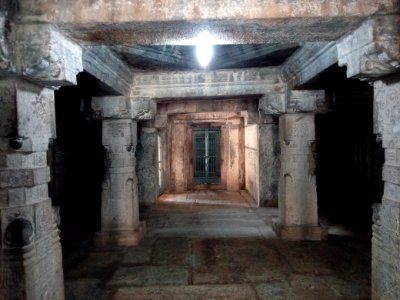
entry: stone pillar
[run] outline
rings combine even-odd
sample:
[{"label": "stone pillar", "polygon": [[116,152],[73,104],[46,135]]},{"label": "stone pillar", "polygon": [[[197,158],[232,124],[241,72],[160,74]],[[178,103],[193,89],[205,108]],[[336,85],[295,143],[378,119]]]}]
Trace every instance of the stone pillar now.
[{"label": "stone pillar", "polygon": [[112,245],[137,245],[144,233],[144,222],[140,223],[139,214],[138,183],[135,168],[136,162],[135,153],[137,142],[137,125],[136,121],[142,121],[154,118],[156,109],[156,105],[153,100],[145,98],[132,98],[121,96],[119,97],[97,97],[92,99],[92,105],[93,117],[103,120],[102,142],[107,151],[106,166],[107,169],[103,185],[102,202],[101,231],[95,235],[95,242],[97,246]]},{"label": "stone pillar", "polygon": [[[374,81],[374,133],[381,135],[385,154],[385,163],[383,169],[384,193],[381,204],[374,204],[373,209],[372,266],[372,299],[400,299],[400,293],[400,173],[400,106],[399,102],[400,82],[398,75],[400,67],[400,37],[399,33],[400,23],[400,14],[377,16],[369,19],[353,32],[345,36],[337,42],[338,52],[338,61],[340,66],[347,66],[347,76],[367,80]],[[379,78],[385,78],[382,82]]]},{"label": "stone pillar", "polygon": [[314,117],[315,113],[325,113],[327,106],[324,90],[291,90],[286,93],[271,93],[262,97],[259,103],[259,110],[265,114],[279,116],[279,136],[281,151],[281,163],[279,179],[279,220],[274,220],[273,228],[280,239],[293,240],[321,240],[327,238],[327,231],[318,225],[318,207],[316,189],[315,166],[315,122]]},{"label": "stone pillar", "polygon": [[107,151],[106,163],[106,173],[103,184],[101,218],[101,232],[97,233],[95,237],[95,244],[101,246],[110,244],[123,245],[137,245],[143,234],[144,226],[139,223],[139,208],[137,186],[137,179],[135,171],[135,153],[137,138],[137,124],[130,119],[103,119],[102,142]]},{"label": "stone pillar", "polygon": [[278,206],[279,171],[280,167],[278,150],[279,146],[278,129],[278,125],[270,123],[271,124],[259,124],[259,148],[259,176],[260,180],[259,185],[259,198],[260,206]]},{"label": "stone pillar", "polygon": [[46,24],[12,24],[7,27],[5,17],[0,15],[0,76],[11,78],[0,81],[0,299],[64,299],[62,256],[57,225],[59,217],[48,196],[48,184],[50,177],[47,154],[49,139],[55,137],[54,87],[76,83],[76,74],[82,70],[82,53],[80,47],[66,38],[53,26]]},{"label": "stone pillar", "polygon": [[140,131],[140,136],[136,152],[137,160],[137,165],[136,169],[138,177],[138,185],[140,204],[142,206],[151,207],[155,205],[159,194],[158,161],[158,148],[157,146],[158,132],[156,128],[151,128],[143,127]]},{"label": "stone pillar", "polygon": [[318,216],[316,186],[315,169],[315,122],[313,113],[296,113],[294,114],[285,114],[279,117],[279,132],[281,148],[281,167],[279,187],[279,221],[274,222],[274,230],[280,238],[287,240],[319,240],[327,238],[327,232],[318,223]]},{"label": "stone pillar", "polygon": [[47,163],[47,153],[49,138],[55,137],[54,102],[54,94],[52,90],[42,88],[22,80],[14,79],[0,81],[0,299],[64,299],[64,293],[61,249],[56,221],[59,217],[53,211],[51,200],[48,195],[48,184],[50,180],[49,167]]},{"label": "stone pillar", "polygon": [[383,168],[384,194],[382,200],[382,204],[374,204],[372,248],[372,299],[400,299],[400,187],[400,103],[399,99],[400,91],[400,79],[395,82],[386,82],[378,81],[374,83],[374,104],[375,132],[381,134],[384,148],[385,148],[385,162]]}]

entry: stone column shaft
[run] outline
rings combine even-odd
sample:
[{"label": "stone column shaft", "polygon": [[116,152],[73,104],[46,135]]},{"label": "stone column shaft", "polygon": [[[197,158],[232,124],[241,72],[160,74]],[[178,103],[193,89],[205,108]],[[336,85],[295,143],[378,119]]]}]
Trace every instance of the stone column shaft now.
[{"label": "stone column shaft", "polygon": [[95,241],[97,245],[117,244],[120,245],[136,245],[139,241],[143,233],[143,229],[139,221],[139,209],[137,185],[137,179],[135,171],[135,153],[137,138],[137,124],[130,119],[105,119],[103,122],[103,129],[102,140],[103,144],[107,150],[107,156],[105,164],[107,169],[103,185],[102,199],[101,232],[97,233]]},{"label": "stone column shaft", "polygon": [[54,117],[54,94],[52,90],[42,88],[22,80],[14,79],[0,81],[0,299],[64,299],[64,292],[61,249],[56,221],[58,216],[53,213],[51,200],[48,195],[48,183],[50,179],[49,167],[47,163],[47,152],[50,137],[55,137]]},{"label": "stone column shaft", "polygon": [[279,129],[281,149],[281,167],[279,189],[279,220],[274,223],[274,229],[278,236],[283,239],[294,240],[319,240],[327,238],[327,233],[318,225],[317,198],[316,189],[314,148],[315,144],[315,125],[313,113],[298,113],[294,114],[286,114],[279,117]]}]

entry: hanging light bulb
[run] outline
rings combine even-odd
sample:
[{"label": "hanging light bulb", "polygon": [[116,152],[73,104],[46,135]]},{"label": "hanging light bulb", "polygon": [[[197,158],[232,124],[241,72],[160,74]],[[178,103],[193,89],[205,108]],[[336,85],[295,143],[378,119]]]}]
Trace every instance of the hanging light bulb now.
[{"label": "hanging light bulb", "polygon": [[213,55],[213,49],[212,38],[209,32],[208,31],[204,31],[197,37],[196,50],[196,55],[198,62],[201,67],[205,68],[208,66],[212,59]]}]

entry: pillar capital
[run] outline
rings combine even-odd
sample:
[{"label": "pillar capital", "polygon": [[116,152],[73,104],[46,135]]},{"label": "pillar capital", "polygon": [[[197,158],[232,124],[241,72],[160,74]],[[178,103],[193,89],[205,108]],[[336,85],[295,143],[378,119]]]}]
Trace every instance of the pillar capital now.
[{"label": "pillar capital", "polygon": [[53,87],[76,84],[76,75],[83,70],[82,59],[82,52],[81,47],[66,37],[55,27],[49,24],[11,24],[10,31],[7,27],[5,17],[0,16],[0,75],[8,76],[12,74],[25,77],[44,86]]},{"label": "pillar capital", "polygon": [[389,15],[373,17],[367,20],[353,32],[345,36],[337,42],[338,60],[339,66],[347,66],[347,78],[353,77],[363,79],[372,79],[399,72],[400,70],[400,36],[398,28],[400,27],[400,15]]},{"label": "pillar capital", "polygon": [[135,121],[142,121],[154,119],[156,114],[157,107],[156,103],[152,98],[142,97],[110,96],[112,97],[94,97],[92,100],[92,114],[95,119],[131,119]]},{"label": "pillar capital", "polygon": [[259,104],[259,108],[264,114],[275,115],[279,115],[289,113],[298,113],[307,112],[322,113],[327,110],[327,104],[324,90],[290,90],[284,93],[274,93],[274,92],[266,94],[260,99]]}]

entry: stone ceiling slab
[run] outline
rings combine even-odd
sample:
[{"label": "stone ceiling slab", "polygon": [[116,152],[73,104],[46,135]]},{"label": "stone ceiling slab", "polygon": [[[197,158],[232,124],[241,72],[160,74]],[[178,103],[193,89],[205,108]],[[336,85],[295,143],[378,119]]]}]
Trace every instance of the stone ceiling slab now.
[{"label": "stone ceiling slab", "polygon": [[46,22],[53,23],[69,31],[75,38],[96,43],[121,44],[181,44],[192,45],[199,32],[207,28],[214,33],[220,44],[247,43],[257,43],[317,41],[335,40],[356,26],[363,19],[378,12],[391,11],[398,9],[398,0],[251,0],[235,1],[225,0],[217,1],[195,0],[191,1],[179,0],[162,1],[158,0],[135,1],[123,0],[78,0],[72,1],[64,0],[54,1],[21,0],[9,2],[8,10],[13,11],[15,18],[20,22]]}]

